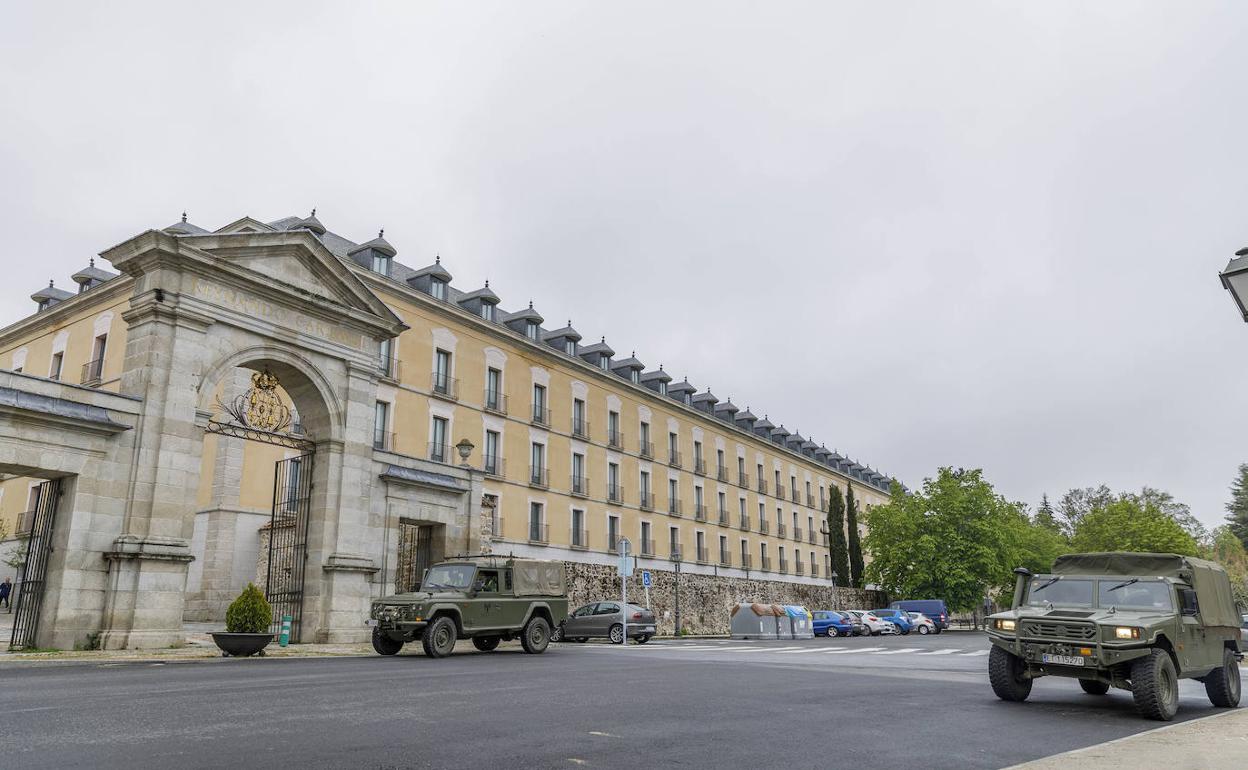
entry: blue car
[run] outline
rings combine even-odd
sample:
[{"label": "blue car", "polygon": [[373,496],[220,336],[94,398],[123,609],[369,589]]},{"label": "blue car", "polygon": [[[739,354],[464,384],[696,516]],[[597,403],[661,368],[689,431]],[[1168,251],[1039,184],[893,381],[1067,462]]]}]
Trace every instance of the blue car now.
[{"label": "blue car", "polygon": [[905,610],[897,609],[878,609],[871,612],[881,619],[895,624],[901,634],[906,635],[910,633],[914,626],[914,623]]},{"label": "blue car", "polygon": [[832,611],[813,611],[812,615],[813,631],[815,635],[838,636],[851,636],[854,632],[854,627],[851,621],[838,612]]}]

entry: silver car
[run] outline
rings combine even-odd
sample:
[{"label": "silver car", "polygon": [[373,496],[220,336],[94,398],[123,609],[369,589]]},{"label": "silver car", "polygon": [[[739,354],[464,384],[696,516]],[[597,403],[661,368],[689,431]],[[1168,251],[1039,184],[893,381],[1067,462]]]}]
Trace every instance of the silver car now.
[{"label": "silver car", "polygon": [[[552,635],[552,641],[586,642],[591,638],[606,638],[615,644],[621,644],[623,640],[624,619],[620,602],[607,601],[588,604],[574,610]],[[655,616],[651,610],[629,603],[627,624],[628,636],[639,644],[647,643],[656,633]]]}]

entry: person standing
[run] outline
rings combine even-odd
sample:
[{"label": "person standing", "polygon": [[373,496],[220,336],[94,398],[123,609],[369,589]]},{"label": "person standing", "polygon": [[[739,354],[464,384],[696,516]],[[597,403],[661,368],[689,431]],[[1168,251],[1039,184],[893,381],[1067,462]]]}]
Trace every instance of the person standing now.
[{"label": "person standing", "polygon": [[0,582],[0,605],[11,610],[10,600],[10,596],[12,589],[11,579],[7,576],[1,584]]}]

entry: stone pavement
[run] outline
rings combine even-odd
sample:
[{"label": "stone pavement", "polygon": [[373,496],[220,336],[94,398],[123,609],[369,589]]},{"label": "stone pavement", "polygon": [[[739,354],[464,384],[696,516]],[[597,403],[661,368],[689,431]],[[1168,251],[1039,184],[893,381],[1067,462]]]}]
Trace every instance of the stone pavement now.
[{"label": "stone pavement", "polygon": [[1133,770],[1155,767],[1171,770],[1240,770],[1248,766],[1248,708],[1242,707],[1207,717],[1165,726],[1132,736],[1014,766],[1011,770]]}]

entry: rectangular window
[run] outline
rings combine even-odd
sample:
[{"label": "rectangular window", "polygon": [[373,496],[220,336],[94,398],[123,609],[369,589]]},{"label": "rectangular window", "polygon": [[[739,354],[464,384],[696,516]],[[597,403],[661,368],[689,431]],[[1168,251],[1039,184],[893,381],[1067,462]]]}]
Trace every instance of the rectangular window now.
[{"label": "rectangular window", "polygon": [[653,449],[650,438],[650,424],[647,422],[641,422],[639,425],[639,453],[644,457],[649,457],[653,456]]},{"label": "rectangular window", "polygon": [[495,318],[495,306],[490,303],[482,303],[481,308],[481,317],[485,320],[493,322]]},{"label": "rectangular window", "polygon": [[484,459],[484,470],[488,475],[502,476],[502,461],[500,455],[500,434],[495,431],[486,431],[485,436]]},{"label": "rectangular window", "polygon": [[546,387],[542,385],[536,384],[533,387],[533,421],[542,424],[548,424],[546,402]]},{"label": "rectangular window", "polygon": [[429,456],[431,460],[438,462],[448,462],[449,450],[447,444],[448,432],[448,419],[436,416],[432,418]]},{"label": "rectangular window", "polygon": [[382,401],[377,401],[375,407],[374,432],[374,447],[378,449],[389,449],[387,429],[388,423],[389,403]]},{"label": "rectangular window", "polygon": [[547,486],[547,480],[545,454],[546,448],[544,444],[536,442],[531,442],[531,453],[530,480],[532,484],[543,486]]},{"label": "rectangular window", "polygon": [[502,371],[496,368],[491,367],[487,369],[486,392],[486,408],[495,411],[502,411],[503,396],[502,387]]},{"label": "rectangular window", "polygon": [[615,463],[608,463],[608,499],[613,502],[622,502],[622,493],[619,482],[619,464]]},{"label": "rectangular window", "polygon": [[703,446],[701,441],[694,441],[694,455],[695,465],[699,467],[701,466],[703,458]]},{"label": "rectangular window", "polygon": [[49,378],[55,380],[60,380],[64,354],[59,352],[52,355],[49,374]]},{"label": "rectangular window", "polygon": [[708,554],[705,545],[705,533],[699,530],[695,535],[696,559],[701,562],[708,562]]},{"label": "rectangular window", "polygon": [[534,341],[539,340],[539,327],[538,323],[532,321],[526,322],[525,332],[525,336]]},{"label": "rectangular window", "polygon": [[660,395],[667,395],[668,390],[667,383],[660,380],[658,384],[659,390]]},{"label": "rectangular window", "polygon": [[606,355],[602,355],[599,359],[600,367],[602,370],[607,371],[609,370],[610,359]]},{"label": "rectangular window", "polygon": [[608,550],[614,552],[618,550],[619,536],[619,517],[612,515],[608,517]]},{"label": "rectangular window", "polygon": [[581,399],[574,399],[573,402],[572,426],[574,435],[584,437],[588,435],[588,428],[585,415],[585,401]]},{"label": "rectangular window", "polygon": [[379,354],[378,367],[383,377],[394,377],[393,349],[394,339],[390,338],[381,341],[379,348]]},{"label": "rectangular window", "polygon": [[94,338],[92,352],[92,358],[83,368],[82,384],[97,384],[101,381],[104,361],[107,350],[107,333]]},{"label": "rectangular window", "polygon": [[587,483],[584,470],[585,462],[585,456],[575,452],[572,456],[572,492],[575,494],[588,494]]},{"label": "rectangular window", "polygon": [[642,521],[640,526],[641,537],[640,552],[644,555],[654,555],[654,544],[652,538],[651,523]]},{"label": "rectangular window", "polygon": [[575,547],[587,547],[587,539],[584,527],[584,511],[580,509],[573,509],[571,512],[571,539],[570,544]]},{"label": "rectangular window", "polygon": [[726,513],[726,493],[722,492],[718,492],[718,511],[722,518]]},{"label": "rectangular window", "polygon": [[640,503],[643,508],[653,507],[650,479],[650,473],[646,471],[640,471],[639,478],[639,491]]},{"label": "rectangular window", "polygon": [[372,271],[381,275],[386,276],[390,276],[390,258],[375,251],[374,250],[372,258]]},{"label": "rectangular window", "polygon": [[640,384],[640,371],[634,368],[635,369],[630,369],[630,379],[632,383],[636,384]]},{"label": "rectangular window", "polygon": [[669,547],[671,555],[675,558],[679,558],[680,552],[680,533],[678,527],[669,527]]},{"label": "rectangular window", "polygon": [[669,479],[669,511],[673,513],[679,513],[679,492],[678,481],[675,479]]},{"label": "rectangular window", "polygon": [[546,542],[546,530],[544,520],[544,504],[537,502],[530,502],[529,527],[529,540],[536,542]]},{"label": "rectangular window", "polygon": [[438,279],[431,279],[430,295],[439,300],[445,301],[447,297],[446,282]]},{"label": "rectangular window", "polygon": [[618,448],[622,447],[622,438],[619,427],[619,413],[611,410],[608,414],[608,441],[609,445]]},{"label": "rectangular window", "polygon": [[727,542],[728,542],[727,537],[721,535],[719,538],[719,562],[726,565],[729,561],[729,552]]},{"label": "rectangular window", "polygon": [[435,353],[433,387],[435,392],[446,395],[453,395],[452,391],[451,368],[452,360],[451,353],[438,349]]},{"label": "rectangular window", "polygon": [[743,538],[740,542],[740,551],[742,564],[742,568],[748,566],[749,558],[749,541]]},{"label": "rectangular window", "polygon": [[566,339],[564,348],[567,355],[576,355],[577,349],[577,345],[576,341],[570,339]]}]

